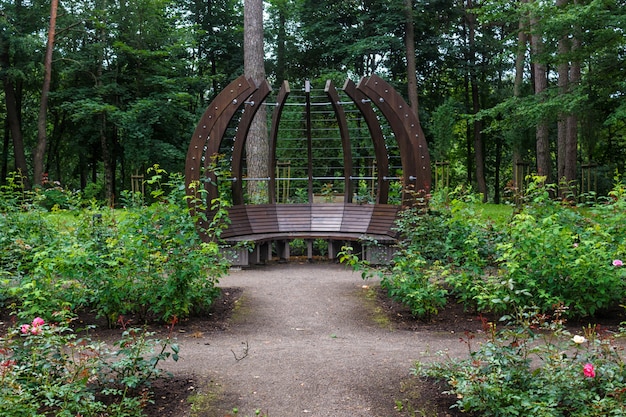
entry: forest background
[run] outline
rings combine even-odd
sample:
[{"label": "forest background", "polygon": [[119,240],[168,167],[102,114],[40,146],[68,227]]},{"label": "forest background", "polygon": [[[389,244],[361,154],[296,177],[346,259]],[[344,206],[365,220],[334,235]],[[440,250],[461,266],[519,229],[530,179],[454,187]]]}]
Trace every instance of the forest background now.
[{"label": "forest background", "polygon": [[[623,173],[626,153],[626,8],[625,0],[483,0],[345,0],[272,0],[264,2],[264,39],[267,77],[275,90],[284,79],[299,87],[307,80],[318,86],[330,79],[341,85],[347,76],[355,80],[374,72],[384,77],[417,108],[417,100],[409,94],[412,75],[406,68],[415,57],[420,119],[430,146],[431,160],[449,168],[450,185],[471,185],[487,201],[502,202],[525,174],[535,172],[548,177],[549,182],[563,181],[562,193],[609,192],[616,170]],[[169,172],[182,172],[189,140],[198,119],[212,99],[232,80],[244,72],[244,13],[242,0],[211,0],[0,0],[0,124],[3,134],[0,143],[0,185],[6,184],[11,172],[22,172],[26,188],[48,182],[113,202],[122,191],[131,188],[131,176],[157,164]]]}]

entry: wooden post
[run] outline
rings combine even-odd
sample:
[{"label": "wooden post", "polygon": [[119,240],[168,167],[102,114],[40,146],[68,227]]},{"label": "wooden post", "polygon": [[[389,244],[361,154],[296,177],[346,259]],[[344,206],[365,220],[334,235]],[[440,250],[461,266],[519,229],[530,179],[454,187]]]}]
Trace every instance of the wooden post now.
[{"label": "wooden post", "polygon": [[582,182],[581,193],[587,195],[592,193],[597,193],[597,164],[592,163],[589,163],[581,165]]}]

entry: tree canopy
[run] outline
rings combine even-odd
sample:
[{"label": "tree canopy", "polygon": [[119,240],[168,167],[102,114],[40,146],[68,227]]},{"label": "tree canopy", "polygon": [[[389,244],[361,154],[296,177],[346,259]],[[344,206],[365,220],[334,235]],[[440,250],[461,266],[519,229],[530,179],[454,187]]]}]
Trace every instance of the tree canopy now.
[{"label": "tree canopy", "polygon": [[[543,3],[535,0],[412,0],[412,13],[420,116],[434,161],[449,170],[450,184],[476,187],[488,200],[500,202],[507,192],[520,188],[518,171],[546,173],[550,182],[566,181],[568,192],[609,191],[616,170],[623,173],[626,157],[626,2],[622,0],[556,0]],[[190,136],[205,107],[228,83],[244,72],[244,2],[240,0],[59,0],[46,121],[47,146],[42,166],[47,178],[73,189],[97,188],[100,197],[112,200],[123,190],[130,188],[131,176],[157,163],[170,172],[182,171]],[[308,80],[320,88],[328,78],[340,86],[347,76],[354,80],[376,72],[407,97],[407,63],[406,54],[407,0],[352,0],[348,1],[266,0],[263,11],[265,70],[274,90],[284,79],[297,86]],[[0,182],[16,171],[23,173],[27,187],[42,181],[33,177],[38,135],[37,125],[45,73],[44,58],[51,11],[50,0],[0,0],[0,122],[4,132],[0,148]],[[586,179],[594,176],[593,188]]]}]

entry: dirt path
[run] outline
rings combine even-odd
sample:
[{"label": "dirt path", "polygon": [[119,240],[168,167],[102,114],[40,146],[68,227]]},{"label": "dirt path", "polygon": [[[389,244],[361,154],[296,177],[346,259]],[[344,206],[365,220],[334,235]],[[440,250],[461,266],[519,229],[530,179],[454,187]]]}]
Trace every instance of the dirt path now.
[{"label": "dirt path", "polygon": [[179,338],[182,358],[178,363],[169,365],[174,372],[193,374],[196,381],[207,381],[203,386],[194,387],[205,398],[204,411],[194,415],[222,417],[235,408],[239,410],[239,416],[254,416],[256,410],[273,417],[314,416],[350,417],[369,416],[383,417],[398,415],[393,406],[402,396],[401,389],[415,360],[429,361],[442,359],[436,352],[446,350],[453,356],[467,352],[458,335],[447,332],[393,330],[376,320],[375,303],[367,299],[365,286],[376,283],[363,281],[360,276],[341,265],[291,263],[287,265],[274,265],[233,272],[220,281],[223,288],[242,287],[243,293],[228,330],[202,334],[189,327]]}]

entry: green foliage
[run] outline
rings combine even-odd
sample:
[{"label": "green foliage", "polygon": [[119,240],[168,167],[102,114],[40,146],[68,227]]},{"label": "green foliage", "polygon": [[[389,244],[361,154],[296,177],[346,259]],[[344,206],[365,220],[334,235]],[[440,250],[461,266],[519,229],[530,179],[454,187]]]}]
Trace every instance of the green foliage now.
[{"label": "green foliage", "polygon": [[442,190],[429,201],[429,209],[423,212],[416,209],[405,210],[400,214],[396,229],[403,238],[401,245],[410,246],[429,262],[438,261],[471,270],[481,270],[492,262],[495,255],[495,245],[500,238],[498,229],[499,225],[485,217],[482,212],[482,205],[478,204],[477,197],[466,193],[459,188],[448,193],[447,199],[440,198],[446,191]]},{"label": "green foliage", "polygon": [[[2,283],[0,300],[10,303],[20,317],[41,316],[48,320],[53,312],[67,309],[92,308],[112,324],[123,314],[137,314],[141,318],[169,321],[176,317],[182,318],[206,309],[219,293],[216,282],[229,266],[220,255],[218,241],[201,242],[183,197],[184,189],[180,175],[170,175],[155,166],[156,174],[151,180],[155,202],[146,207],[137,207],[121,210],[74,210],[71,215],[61,213],[49,214],[38,212],[12,212],[0,217],[0,224],[6,232],[0,236],[0,276]],[[218,224],[213,230],[220,230]]]},{"label": "green foliage", "polygon": [[484,323],[486,339],[474,347],[475,335],[467,333],[463,339],[469,350],[469,358],[461,361],[450,360],[428,367],[417,364],[415,374],[442,379],[448,383],[450,393],[458,399],[455,406],[464,412],[472,412],[484,416],[578,416],[583,417],[624,415],[626,411],[626,367],[619,353],[613,336],[596,331],[593,327],[583,328],[582,334],[573,336],[563,328],[558,311],[552,321],[547,321],[545,315],[521,314],[515,326],[498,331],[494,323]]},{"label": "green foliage", "polygon": [[592,207],[573,207],[550,197],[553,187],[545,184],[543,178],[538,177],[529,183],[521,209],[507,221],[507,215],[493,212],[492,206],[485,214],[475,197],[456,190],[451,193],[449,203],[434,194],[427,210],[408,209],[401,213],[396,228],[401,238],[393,264],[388,269],[375,269],[348,251],[342,252],[342,261],[363,272],[364,277],[378,273],[391,296],[407,305],[419,316],[434,314],[445,302],[444,288],[467,307],[482,312],[508,314],[528,308],[535,308],[545,313],[562,304],[566,306],[565,315],[572,317],[587,317],[615,306],[624,299],[626,288],[624,262],[626,243],[626,188],[617,176],[616,184],[608,199]]},{"label": "green foliage", "polygon": [[535,305],[542,311],[549,311],[555,304],[564,303],[569,309],[569,314],[577,316],[590,316],[600,309],[608,308],[623,297],[624,292],[623,271],[612,264],[615,259],[619,259],[620,251],[614,244],[610,225],[619,218],[594,219],[584,215],[577,209],[563,207],[548,196],[549,189],[543,185],[540,178],[529,186],[528,197],[531,203],[515,216],[507,229],[506,240],[498,245],[500,255],[498,261],[502,265],[503,285],[492,288],[489,297],[495,311],[510,311],[512,305],[519,307]]},{"label": "green foliage", "polygon": [[462,106],[456,100],[449,98],[447,101],[437,107],[433,112],[429,123],[429,127],[433,137],[434,143],[431,152],[431,158],[435,161],[445,161],[449,159],[450,152],[454,145],[455,139],[459,134],[459,129],[457,125],[459,122]]},{"label": "green foliage", "polygon": [[428,318],[437,314],[446,303],[447,292],[442,286],[431,269],[425,268],[426,263],[417,252],[406,249],[400,251],[394,258],[394,263],[389,273],[382,275],[381,286],[386,289],[391,297],[409,307],[413,315],[420,318]]},{"label": "green foliage", "polygon": [[4,184],[0,186],[0,213],[3,213],[28,209],[32,204],[31,193],[25,190],[25,188],[22,176],[18,173],[12,172],[6,179]]},{"label": "green foliage", "polygon": [[36,189],[34,197],[37,204],[49,211],[64,210],[78,208],[81,204],[81,194],[67,189],[61,186],[61,185],[58,181],[53,183],[45,183],[43,187]]},{"label": "green foliage", "polygon": [[152,339],[153,334],[137,329],[130,329],[124,332],[114,351],[109,350],[104,343],[92,341],[84,329],[79,336],[70,327],[71,318],[55,317],[58,321],[49,323],[38,317],[31,322],[10,330],[0,341],[0,414],[7,417],[30,416],[101,416],[106,415],[139,417],[143,415],[142,409],[150,399],[149,383],[155,379],[162,377],[163,373],[157,367],[158,363],[170,357],[176,361],[178,349],[169,336],[166,340]]}]

